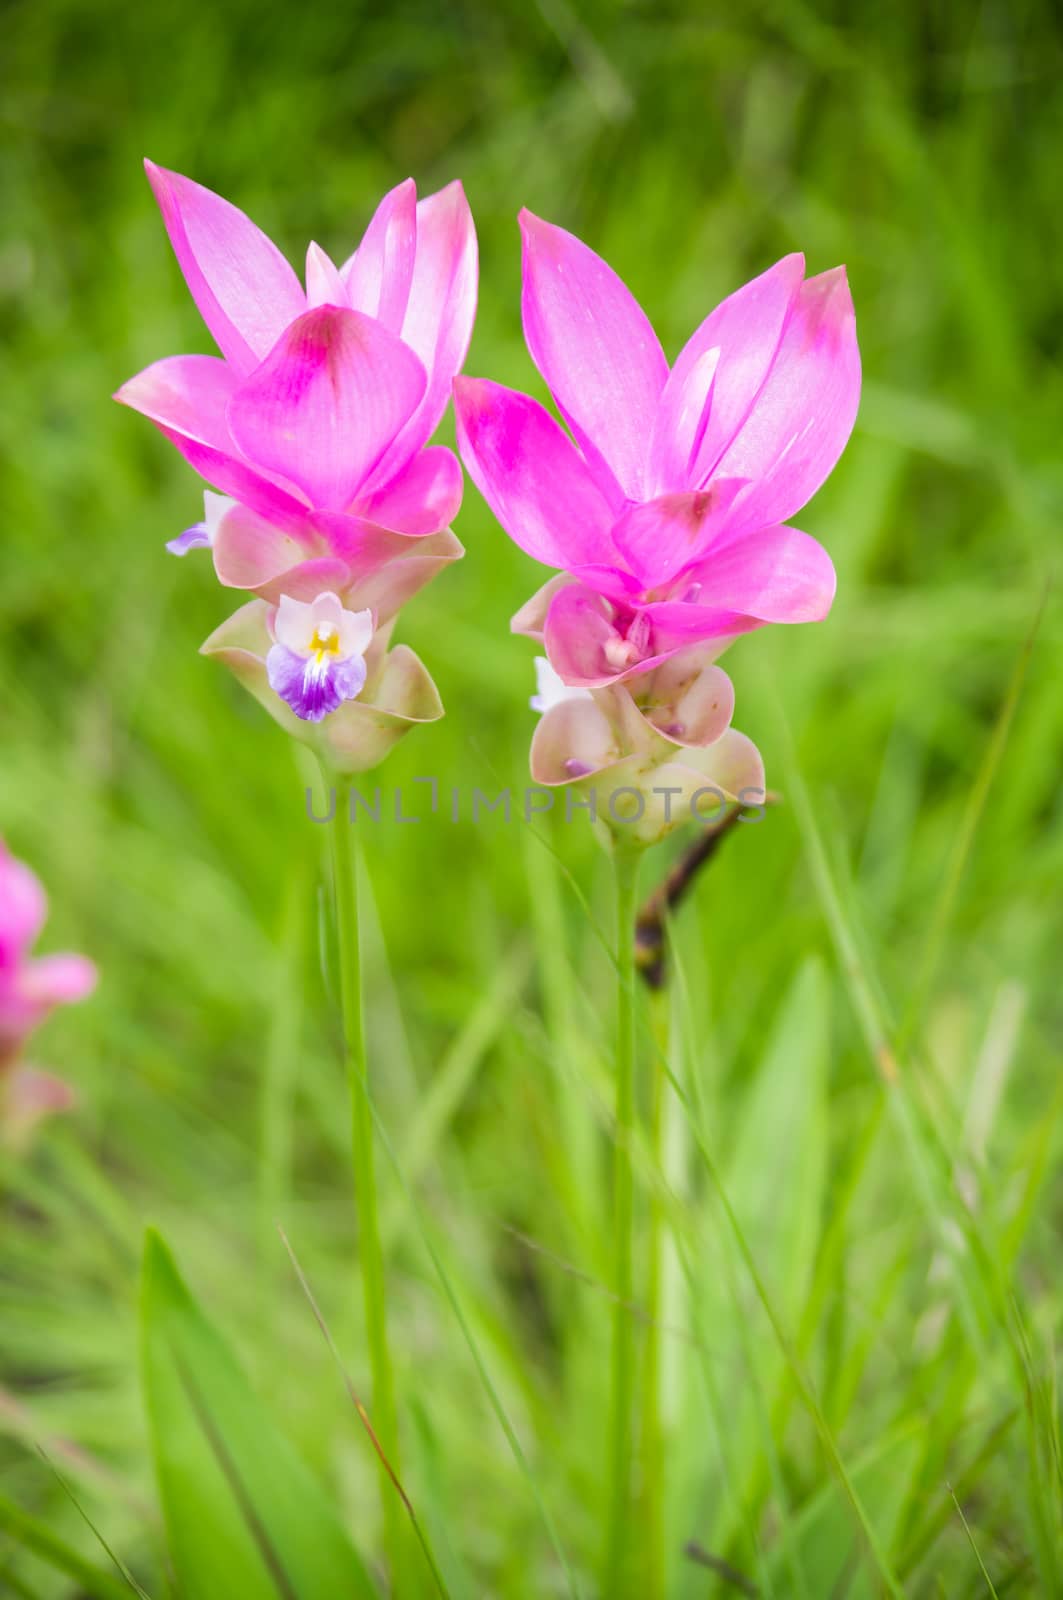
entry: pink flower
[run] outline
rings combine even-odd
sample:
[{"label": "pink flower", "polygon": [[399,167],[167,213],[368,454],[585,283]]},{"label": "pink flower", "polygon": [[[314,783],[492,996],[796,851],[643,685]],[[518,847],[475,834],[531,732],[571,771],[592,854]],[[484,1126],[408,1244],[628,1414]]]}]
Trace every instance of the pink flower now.
[{"label": "pink flower", "polygon": [[484,380],[459,378],[455,385],[459,445],[465,465],[505,530],[529,555],[561,572],[514,621],[514,628],[543,639],[552,665],[567,684],[602,685],[648,670],[696,641],[720,642],[767,623],[820,620],[831,607],[835,584],[832,562],[816,540],[786,524],[827,478],[851,433],[859,399],[860,373],[853,308],[843,267],[805,280],[803,256],[792,254],[730,296],[705,319],[670,369],[649,321],[615,272],[576,237],[523,211],[523,323],[529,349],[570,431],[571,438],[535,399]]},{"label": "pink flower", "polygon": [[123,385],[115,397],[148,416],[213,487],[232,502],[171,543],[178,553],[209,543],[222,583],[257,591],[297,567],[331,561],[343,571],[313,575],[314,590],[343,587],[344,574],[378,567],[399,540],[431,536],[448,527],[461,502],[461,468],[450,450],[425,446],[443,414],[470,338],[476,305],[477,253],[472,219],[460,182],[418,201],[411,179],[384,196],[355,254],[340,268],[314,243],[308,249],[305,291],[279,250],[239,209],[189,179],[147,163],[148,174],[186,282],[223,355],[166,357]]},{"label": "pink flower", "polygon": [[58,1080],[21,1062],[26,1039],[56,1006],[84,999],[96,985],[96,968],[87,958],[67,953],[34,958],[30,953],[46,917],[47,904],[41,885],[30,869],[13,858],[0,840],[0,1120],[8,1132],[21,1132],[41,1115],[70,1104],[71,1092]]}]

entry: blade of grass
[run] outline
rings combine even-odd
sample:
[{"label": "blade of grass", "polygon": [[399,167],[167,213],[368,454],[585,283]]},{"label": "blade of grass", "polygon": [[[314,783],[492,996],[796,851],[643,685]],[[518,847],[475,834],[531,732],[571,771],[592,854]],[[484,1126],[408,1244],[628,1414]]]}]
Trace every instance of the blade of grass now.
[{"label": "blade of grass", "polygon": [[72,1577],[91,1600],[128,1600],[129,1595],[136,1592],[130,1583],[118,1580],[96,1567],[71,1548],[44,1522],[24,1511],[5,1496],[0,1495],[0,1530],[10,1534],[55,1570]]}]

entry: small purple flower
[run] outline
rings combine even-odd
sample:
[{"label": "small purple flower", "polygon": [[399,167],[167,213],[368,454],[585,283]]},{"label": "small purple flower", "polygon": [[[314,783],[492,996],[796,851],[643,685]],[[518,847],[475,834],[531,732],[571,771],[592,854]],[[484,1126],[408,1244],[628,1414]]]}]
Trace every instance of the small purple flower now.
[{"label": "small purple flower", "polygon": [[366,683],[367,671],[365,656],[374,632],[372,614],[368,609],[355,612],[345,610],[339,597],[333,592],[324,592],[311,602],[304,602],[282,595],[272,623],[274,642],[265,662],[270,686],[302,721],[319,722],[345,702],[357,698]]}]

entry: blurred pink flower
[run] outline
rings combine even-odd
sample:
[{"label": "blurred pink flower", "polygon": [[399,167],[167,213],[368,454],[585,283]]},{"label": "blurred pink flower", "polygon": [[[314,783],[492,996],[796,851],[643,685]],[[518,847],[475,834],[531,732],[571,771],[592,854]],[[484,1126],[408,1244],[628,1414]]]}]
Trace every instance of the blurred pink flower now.
[{"label": "blurred pink flower", "polygon": [[27,1038],[55,1007],[84,999],[96,985],[96,968],[87,958],[67,953],[34,958],[30,953],[44,922],[48,905],[40,882],[28,867],[14,859],[0,840],[0,1123],[7,1134],[24,1132],[40,1116],[71,1104],[72,1093],[61,1081],[24,1063],[22,1058]]},{"label": "blurred pink flower", "polygon": [[384,197],[355,253],[338,269],[316,243],[308,248],[305,291],[277,247],[236,207],[193,181],[148,163],[148,174],[188,287],[223,356],[172,356],[159,361],[122,386],[115,398],[148,416],[214,488],[240,505],[246,521],[236,535],[222,513],[170,542],[177,553],[210,544],[222,582],[254,590],[278,575],[281,555],[289,568],[304,562],[377,560],[388,534],[416,539],[447,528],[461,503],[461,469],[451,450],[426,446],[445,409],[471,335],[477,295],[477,249],[471,213],[458,181],[418,202],[410,179]]},{"label": "blurred pink flower", "polygon": [[767,623],[817,620],[828,613],[836,584],[831,559],[814,539],[786,524],[828,477],[851,432],[859,401],[860,371],[853,310],[844,267],[805,279],[803,256],[790,255],[722,302],[697,329],[670,369],[646,315],[611,268],[576,237],[523,211],[523,323],[529,349],[570,430],[571,438],[536,400],[483,379],[459,378],[455,385],[459,445],[466,467],[505,530],[529,555],[566,575],[549,583],[514,621],[514,628],[544,640],[550,663],[568,685],[602,686],[648,670],[698,640],[718,643]]}]

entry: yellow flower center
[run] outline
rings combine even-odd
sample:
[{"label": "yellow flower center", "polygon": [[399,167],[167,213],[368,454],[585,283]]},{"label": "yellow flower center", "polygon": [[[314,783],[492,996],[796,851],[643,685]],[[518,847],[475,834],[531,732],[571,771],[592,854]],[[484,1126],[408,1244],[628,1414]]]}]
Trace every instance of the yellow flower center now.
[{"label": "yellow flower center", "polygon": [[340,647],[338,630],[331,624],[325,623],[317,626],[310,642],[310,650],[315,654],[318,666],[322,663],[326,655],[334,656],[340,654]]}]

